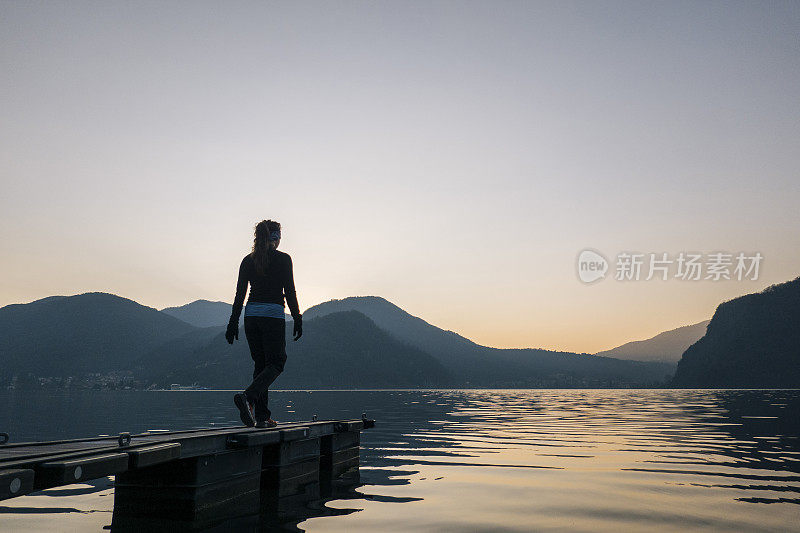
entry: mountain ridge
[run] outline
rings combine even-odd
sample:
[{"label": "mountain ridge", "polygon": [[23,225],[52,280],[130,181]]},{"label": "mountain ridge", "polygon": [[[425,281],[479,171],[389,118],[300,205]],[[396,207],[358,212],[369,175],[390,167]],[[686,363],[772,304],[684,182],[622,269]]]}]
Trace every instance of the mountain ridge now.
[{"label": "mountain ridge", "polygon": [[[322,317],[310,318],[304,325],[305,332],[300,342],[287,341],[288,356],[285,370],[275,382],[275,388],[346,388],[350,387],[379,388],[411,387],[423,385],[435,387],[452,385],[452,380],[448,371],[430,355],[398,341],[379,328],[367,317],[361,313],[352,311],[333,313]],[[178,365],[159,379],[161,383],[178,382],[214,383],[216,387],[245,388],[249,382],[252,372],[252,363],[247,342],[241,332],[239,340],[230,345],[223,339],[224,328],[208,328],[208,338],[197,349],[186,351]],[[158,360],[161,354],[154,353],[148,357]],[[143,371],[148,365],[142,364],[138,371]]]},{"label": "mountain ridge", "polygon": [[[161,312],[180,319],[194,326],[203,328],[205,327],[226,326],[230,318],[232,308],[232,304],[220,301],[212,301],[201,299],[180,306],[168,307],[161,309]],[[291,315],[285,314],[285,320],[292,320]],[[240,326],[242,322],[243,316],[240,316]]]},{"label": "mountain ridge", "polygon": [[[287,349],[290,354],[304,354],[323,374],[298,372],[308,386],[337,386],[342,383],[374,382],[376,386],[465,386],[476,387],[657,386],[668,378],[669,369],[663,365],[536,349],[501,349],[482,346],[453,332],[436,327],[378,296],[334,300],[309,308],[305,314],[305,335],[300,343],[287,342]],[[200,384],[213,387],[231,383],[227,376],[248,377],[245,367],[251,365],[242,328],[236,350],[240,359],[230,359],[223,337],[224,326],[197,327],[165,312],[107,293],[91,294],[49,298],[27,304],[16,304],[0,309],[0,317],[15,315],[15,320],[0,323],[3,338],[22,339],[16,344],[0,346],[5,362],[0,378],[8,379],[10,375],[32,373],[43,377],[117,371],[135,375],[142,383],[190,382],[208,379]],[[41,325],[54,315],[62,321],[60,337],[41,334]],[[393,384],[373,366],[379,360],[399,372]],[[417,372],[414,366],[399,364],[404,359],[413,360],[430,372]],[[325,353],[343,362],[341,368],[329,365]],[[227,311],[225,302],[210,302],[216,311]],[[359,366],[348,367],[351,357],[361,358]],[[200,300],[191,312],[206,306]],[[333,322],[320,319],[336,314]],[[26,325],[17,332],[12,324]],[[194,362],[210,367],[201,370]],[[27,357],[16,357],[27,349]]]},{"label": "mountain ridge", "polygon": [[[579,385],[596,386],[599,381],[621,385],[634,381],[651,385],[666,381],[674,370],[674,366],[658,363],[646,363],[638,366],[636,361],[625,361],[604,357],[594,359],[592,355],[532,348],[497,348],[480,345],[452,331],[441,329],[409,313],[398,306],[379,296],[354,296],[321,303],[309,308],[303,316],[321,316],[329,312],[353,309],[361,312],[373,319],[377,325],[402,340],[434,355],[453,373],[456,379],[474,386],[502,385],[507,386],[552,386],[560,382],[571,382]],[[589,377],[581,367],[592,367],[599,377]]]},{"label": "mountain ridge", "polygon": [[13,369],[18,373],[32,372],[42,375],[55,375],[66,372],[99,372],[123,369],[140,351],[151,348],[191,331],[193,326],[159,311],[123,297],[101,292],[89,292],[71,296],[48,297],[25,304],[13,304],[0,308],[0,352],[3,356],[3,364],[0,375],[8,375]]},{"label": "mountain ridge", "polygon": [[717,308],[708,326],[707,333],[684,352],[671,383],[673,387],[692,388],[800,388],[800,280],[798,276],[793,280],[771,286],[760,292],[749,294],[723,302]]},{"label": "mountain ridge", "polygon": [[628,342],[614,348],[595,353],[596,356],[603,356],[629,360],[666,362],[677,364],[685,350],[704,335],[710,320],[706,320],[697,323],[683,326],[665,331],[646,339]]}]

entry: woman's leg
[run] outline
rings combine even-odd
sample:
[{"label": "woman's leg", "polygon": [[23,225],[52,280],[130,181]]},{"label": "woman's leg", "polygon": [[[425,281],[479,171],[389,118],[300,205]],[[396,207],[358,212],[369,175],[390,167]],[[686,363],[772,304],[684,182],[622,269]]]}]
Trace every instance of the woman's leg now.
[{"label": "woman's leg", "polygon": [[[246,316],[244,319],[244,328],[254,365],[253,380],[264,370],[266,364],[266,355],[264,350],[264,346],[262,328],[259,322],[259,317]],[[245,391],[248,401],[254,404],[258,407],[258,398]]]},{"label": "woman's leg", "polygon": [[[285,321],[281,319],[268,319],[269,321],[264,330],[264,349],[266,362],[266,366],[272,366],[277,373],[276,376],[283,372],[287,357],[285,349],[285,334],[286,328]],[[264,391],[261,400],[264,403],[262,408],[266,414],[265,418],[259,420],[266,420],[271,418],[271,412],[268,406],[268,389]]]},{"label": "woman's leg", "polygon": [[284,319],[259,317],[259,329],[261,336],[261,351],[264,355],[264,368],[254,378],[252,383],[245,392],[250,400],[255,402],[257,422],[270,418],[272,412],[267,408],[268,388],[283,370],[287,356],[285,350],[285,323]]}]

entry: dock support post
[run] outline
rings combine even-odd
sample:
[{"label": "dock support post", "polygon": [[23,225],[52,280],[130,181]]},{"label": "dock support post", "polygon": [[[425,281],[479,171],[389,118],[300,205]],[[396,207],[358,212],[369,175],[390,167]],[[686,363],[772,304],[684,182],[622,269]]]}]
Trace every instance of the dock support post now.
[{"label": "dock support post", "polygon": [[328,481],[335,479],[350,471],[357,471],[359,466],[360,448],[360,431],[364,428],[361,422],[337,424],[333,433],[322,438],[322,444],[320,468],[322,476]]},{"label": "dock support post", "polygon": [[290,507],[294,504],[319,498],[320,494],[320,436],[310,436],[308,428],[297,428],[301,430],[294,433],[284,432],[280,443],[264,447],[261,477],[261,504],[264,511],[279,511],[286,506]]},{"label": "dock support post", "polygon": [[228,450],[212,454],[174,461],[126,472],[116,477],[113,523],[113,531],[139,530],[149,524],[161,526],[172,523],[177,526],[190,524],[194,527],[235,516],[253,515],[259,513],[261,469],[263,452],[261,447]]}]

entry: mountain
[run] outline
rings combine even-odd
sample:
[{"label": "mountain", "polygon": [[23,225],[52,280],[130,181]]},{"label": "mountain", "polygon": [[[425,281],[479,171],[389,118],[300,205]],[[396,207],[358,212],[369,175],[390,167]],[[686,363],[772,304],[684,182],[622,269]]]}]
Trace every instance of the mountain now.
[{"label": "mountain", "polygon": [[[194,326],[202,328],[220,326],[226,326],[231,314],[232,305],[228,303],[219,301],[198,300],[181,306],[164,308],[162,312],[177,318]],[[288,320],[293,320],[288,314],[284,316]]]},{"label": "mountain", "polygon": [[710,321],[706,320],[698,323],[663,332],[649,339],[630,342],[609,350],[596,353],[595,355],[627,360],[650,361],[669,363],[677,363],[687,348],[693,344],[703,336]]},{"label": "mountain", "polygon": [[[195,353],[204,348],[214,340],[224,339],[225,326],[216,326],[216,327],[198,328],[141,353],[129,366],[138,379],[150,386],[154,381],[163,386],[168,386],[174,382],[185,384],[194,383],[185,377],[178,376],[182,368],[194,364]],[[203,382],[203,386],[217,386],[211,382]],[[169,381],[164,377],[168,375],[174,376],[173,381]],[[244,339],[244,334],[240,329],[240,339]]]},{"label": "mountain", "polygon": [[[275,386],[306,388],[371,388],[464,386],[481,387],[571,387],[646,386],[664,383],[670,367],[656,363],[628,361],[590,355],[534,349],[500,349],[481,346],[453,332],[437,328],[380,297],[358,297],[321,304],[306,311],[303,340],[293,343],[287,331],[288,367]],[[90,293],[82,295],[53,297],[26,304],[6,306],[0,310],[0,381],[6,382],[15,377],[76,377],[75,386],[147,386],[151,384],[196,383],[204,386],[240,388],[248,383],[252,367],[243,327],[238,342],[231,346],[224,341],[224,324],[199,328],[169,314],[111,294]],[[199,324],[218,323],[215,312],[228,313],[227,304],[216,302],[195,302],[169,311]],[[124,380],[113,373],[124,373]]]},{"label": "mountain", "polygon": [[110,294],[96,292],[70,296],[53,296],[25,304],[13,304],[0,308],[0,357],[3,362],[0,372],[0,377],[29,373],[39,376],[65,376],[91,372],[104,372],[127,369],[132,361],[147,351],[194,330],[193,326],[150,307],[144,306],[131,300]]},{"label": "mountain", "polygon": [[[300,341],[293,343],[287,324],[287,360],[285,370],[275,383],[275,388],[366,388],[435,387],[453,385],[452,377],[442,364],[430,355],[389,335],[363,314],[355,311],[332,313],[304,321],[304,335]],[[172,353],[172,369],[155,368],[149,363],[162,357],[163,350],[156,350],[141,360],[136,366],[144,379],[164,384],[173,382],[211,384],[215,387],[242,389],[248,385],[252,374],[253,365],[247,342],[241,331],[239,340],[230,345],[224,340],[223,329],[208,328],[206,338],[196,349]]]},{"label": "mountain", "polygon": [[170,315],[196,327],[205,328],[205,327],[224,326],[227,324],[231,314],[231,304],[219,301],[210,301],[201,299],[181,306],[164,308],[160,312]]},{"label": "mountain", "polygon": [[610,386],[653,385],[665,382],[674,371],[674,366],[661,363],[628,361],[582,354],[535,349],[500,349],[480,345],[454,332],[436,327],[378,296],[359,296],[325,302],[309,308],[303,315],[308,318],[349,310],[359,311],[369,317],[380,327],[398,339],[433,355],[452,373],[457,382],[467,386],[508,387]]},{"label": "mountain", "polygon": [[749,294],[723,303],[718,306],[704,336],[686,350],[678,365],[672,384],[676,387],[727,388],[800,388],[800,294],[800,276],[792,281],[772,286],[759,293]]},{"label": "mountain", "polygon": [[481,346],[451,331],[442,329],[432,325],[421,319],[410,314],[399,307],[383,298],[375,296],[358,296],[325,302],[308,308],[303,315],[305,320],[337,312],[348,311],[357,311],[367,316],[379,327],[395,337],[411,344],[435,356],[446,364],[453,365],[461,365],[476,358],[481,358]]}]

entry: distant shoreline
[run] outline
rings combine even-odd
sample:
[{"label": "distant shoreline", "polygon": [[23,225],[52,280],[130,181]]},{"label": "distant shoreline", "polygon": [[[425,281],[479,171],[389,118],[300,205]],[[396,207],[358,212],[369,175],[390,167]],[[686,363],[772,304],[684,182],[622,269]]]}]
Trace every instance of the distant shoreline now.
[{"label": "distant shoreline", "polygon": [[[447,391],[527,391],[531,390],[550,391],[564,391],[568,390],[581,391],[610,390],[626,390],[631,391],[644,390],[697,391],[798,391],[800,388],[727,388],[713,387],[709,388],[669,387],[585,387],[581,388],[561,387],[548,388],[514,387],[468,387],[446,388],[351,388],[291,389],[274,389],[269,392],[392,392]],[[170,389],[100,389],[29,387],[18,387],[14,389],[5,388],[5,392],[13,392],[17,390],[27,392],[33,390],[71,392],[171,392],[176,393],[195,392],[226,392],[233,393],[242,391],[238,389],[180,389],[176,390]]]}]

